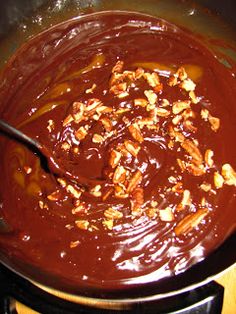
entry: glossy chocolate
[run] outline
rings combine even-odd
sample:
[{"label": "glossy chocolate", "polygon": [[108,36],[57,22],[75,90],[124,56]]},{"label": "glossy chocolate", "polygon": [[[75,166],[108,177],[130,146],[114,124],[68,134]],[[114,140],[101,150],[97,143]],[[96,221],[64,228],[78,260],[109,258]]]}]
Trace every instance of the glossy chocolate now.
[{"label": "glossy chocolate", "polygon": [[[1,171],[4,181],[0,188],[1,204],[0,213],[13,230],[0,236],[1,249],[9,256],[23,260],[35,266],[77,283],[116,289],[132,284],[149,282],[180,273],[212,252],[235,230],[236,223],[235,204],[235,186],[224,183],[222,187],[215,186],[214,173],[221,174],[223,164],[229,164],[235,169],[235,107],[236,87],[234,75],[214,58],[211,52],[189,34],[162,20],[133,13],[114,13],[110,12],[68,21],[37,36],[24,45],[10,61],[3,74],[1,92],[1,116],[31,136],[36,138],[55,154],[62,165],[76,176],[89,179],[89,188],[78,179],[78,185],[68,189],[69,182],[59,181],[42,167],[39,157],[23,145],[1,135]],[[153,106],[169,111],[167,116],[158,115],[150,127],[141,127],[143,140],[134,137],[129,127],[144,118],[150,117],[151,109],[133,104],[135,99],[148,99],[145,91],[154,89],[145,77],[137,78],[137,69],[143,69],[145,73],[158,73],[162,86],[155,91],[158,99]],[[130,172],[123,185],[126,189],[134,174],[140,171],[142,178],[126,197],[118,197],[115,193],[114,173],[117,165],[113,167],[110,160],[112,151],[122,151],[119,145],[131,140],[139,150],[136,156],[123,153],[118,164]],[[204,169],[204,174],[195,175],[189,170],[180,168],[177,158],[191,164],[199,165],[189,153],[189,149],[170,132],[170,126],[178,128],[181,134],[198,148],[203,160],[199,162]],[[136,78],[128,81],[128,94],[120,97],[112,88],[112,72],[118,60],[124,62],[122,69],[116,72],[131,71]],[[183,66],[188,76],[197,85],[194,91],[197,99],[194,103],[186,90],[178,85],[170,86],[171,77]],[[195,128],[190,130],[182,121],[173,123],[173,102],[188,101],[195,116],[187,118]],[[108,108],[107,112],[100,114],[96,111],[78,122],[73,118],[75,102],[82,103],[85,109],[92,103],[97,99]],[[195,226],[179,232],[180,221],[200,211],[204,215]],[[220,119],[220,127],[216,129],[201,114],[203,109],[207,109],[211,116]],[[207,149],[213,151],[214,165],[207,166],[204,157]],[[190,191],[191,201],[179,208],[185,190]],[[87,133],[84,138],[78,139],[75,134],[80,127],[84,127]],[[122,214],[111,220],[108,211],[110,207]],[[108,131],[101,121],[105,117],[112,123]],[[140,190],[142,200],[138,211],[135,206]],[[200,186],[205,183],[211,184],[210,191],[204,191]],[[102,135],[102,140],[93,140],[94,134]],[[167,207],[168,218],[162,216]]]}]

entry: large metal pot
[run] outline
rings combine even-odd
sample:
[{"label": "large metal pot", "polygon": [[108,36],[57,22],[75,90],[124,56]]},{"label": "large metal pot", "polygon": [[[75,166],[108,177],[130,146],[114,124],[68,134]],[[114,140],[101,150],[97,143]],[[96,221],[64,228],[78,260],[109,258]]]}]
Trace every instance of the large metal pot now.
[{"label": "large metal pot", "polygon": [[[50,26],[66,19],[86,13],[112,9],[137,11],[161,17],[188,29],[200,36],[204,37],[211,48],[216,54],[220,51],[217,42],[219,39],[230,42],[231,46],[236,48],[236,43],[233,42],[234,30],[236,31],[236,21],[234,12],[236,8],[236,4],[234,0],[230,1],[198,1],[194,4],[189,1],[177,1],[173,0],[163,1],[79,1],[48,1],[39,0],[31,1],[12,1],[0,3],[0,33],[1,37],[0,46],[2,53],[2,57],[1,65],[3,66],[5,62],[13,53],[17,47],[27,39]],[[100,293],[102,294],[86,292],[89,297],[95,297],[99,300],[104,299],[114,304],[129,304],[142,301],[161,300],[165,299],[171,296],[177,296],[181,293],[200,286],[210,281],[219,273],[236,262],[236,235],[233,234],[214,252],[203,261],[195,265],[190,269],[176,276],[163,280],[158,284],[148,284],[143,287],[138,287],[129,291],[110,294],[106,292]],[[5,256],[0,250],[0,259],[3,264],[15,272],[26,278],[63,291],[74,292],[78,291],[74,286],[69,283],[65,283],[62,278],[57,278],[45,273],[40,273],[29,264],[27,269],[20,261],[11,260],[11,256]],[[227,66],[227,60],[230,52],[230,57],[236,59],[236,51],[226,49],[220,53],[222,60]],[[225,22],[220,21],[221,14]],[[209,8],[214,11],[208,11]]]}]

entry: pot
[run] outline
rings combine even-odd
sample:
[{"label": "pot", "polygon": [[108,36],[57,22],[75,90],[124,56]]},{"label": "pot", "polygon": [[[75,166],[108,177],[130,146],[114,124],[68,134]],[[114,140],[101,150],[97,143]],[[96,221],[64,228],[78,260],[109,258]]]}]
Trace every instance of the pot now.
[{"label": "pot", "polygon": [[[232,46],[236,24],[234,12],[236,5],[233,1],[222,2],[218,1],[199,1],[195,4],[185,1],[142,1],[131,1],[127,3],[118,1],[82,1],[78,3],[73,1],[68,1],[64,3],[57,1],[49,4],[45,1],[28,1],[22,6],[22,1],[17,1],[2,3],[0,12],[4,15],[0,19],[2,23],[0,31],[2,38],[0,45],[3,51],[2,66],[9,57],[25,40],[50,26],[79,14],[89,13],[112,9],[136,11],[158,16],[187,29],[206,39],[208,45],[217,54],[222,46],[217,44],[222,39]],[[98,291],[88,287],[85,291],[64,280],[49,273],[40,272],[29,263],[25,266],[26,262],[12,259],[10,255],[6,256],[1,250],[0,257],[2,263],[13,271],[28,279],[59,290],[81,295],[98,300],[123,305],[156,300],[162,301],[201,286],[209,282],[218,274],[236,262],[236,251],[232,249],[236,246],[236,234],[232,233],[221,246],[201,262],[196,264],[186,271],[170,278],[164,279],[158,284],[154,283],[148,284],[123,291]],[[221,60],[228,66],[229,54],[228,49],[221,49],[220,54]],[[220,20],[221,14],[226,21]],[[214,11],[206,11],[206,8]],[[46,14],[49,10],[50,14]]]}]

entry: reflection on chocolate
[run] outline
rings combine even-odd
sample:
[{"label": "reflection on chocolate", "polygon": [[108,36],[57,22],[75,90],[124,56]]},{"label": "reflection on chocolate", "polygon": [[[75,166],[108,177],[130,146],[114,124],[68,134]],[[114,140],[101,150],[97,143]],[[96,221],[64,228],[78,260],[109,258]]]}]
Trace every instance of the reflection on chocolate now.
[{"label": "reflection on chocolate", "polygon": [[234,144],[235,124],[234,120],[236,88],[233,74],[219,63],[210,52],[189,34],[162,20],[137,14],[110,12],[68,21],[47,31],[32,39],[21,48],[6,68],[4,74],[6,82],[1,92],[1,116],[20,128],[29,135],[37,138],[56,154],[62,165],[75,175],[81,175],[97,182],[88,189],[71,184],[64,178],[56,179],[42,169],[38,156],[19,143],[1,138],[1,148],[4,152],[1,156],[1,170],[6,182],[0,186],[1,203],[0,212],[15,231],[0,237],[1,246],[9,254],[23,259],[40,268],[65,277],[80,284],[84,282],[117,289],[129,284],[148,282],[179,273],[202,259],[223,242],[228,235],[235,231],[235,149]]}]

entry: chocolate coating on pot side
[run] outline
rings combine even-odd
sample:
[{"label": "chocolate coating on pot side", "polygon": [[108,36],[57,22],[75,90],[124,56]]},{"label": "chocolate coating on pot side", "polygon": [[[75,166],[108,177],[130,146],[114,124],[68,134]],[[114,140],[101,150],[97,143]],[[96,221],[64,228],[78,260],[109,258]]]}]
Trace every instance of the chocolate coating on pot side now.
[{"label": "chocolate coating on pot side", "polygon": [[[214,153],[215,170],[210,169],[202,176],[192,176],[187,171],[182,172],[176,162],[177,155],[184,157],[184,151],[167,147],[170,139],[167,130],[171,119],[159,118],[159,130],[142,129],[143,138],[137,158],[123,158],[122,165],[132,171],[142,169],[143,178],[139,186],[144,192],[144,207],[150,207],[151,201],[156,201],[160,209],[171,207],[174,213],[174,220],[169,222],[162,221],[158,215],[151,219],[145,212],[140,216],[134,217],[130,211],[130,198],[121,199],[111,195],[104,200],[85,191],[79,200],[88,205],[83,213],[73,213],[75,199],[48,173],[41,166],[38,156],[14,141],[6,142],[1,136],[1,146],[5,148],[1,158],[1,169],[6,182],[0,187],[2,204],[1,213],[15,232],[1,236],[1,247],[9,254],[26,261],[37,267],[76,282],[117,289],[129,284],[150,282],[179,273],[205,257],[223,242],[228,235],[235,231],[236,218],[235,211],[235,187],[226,185],[218,190],[214,187],[213,172],[220,172],[223,164],[228,163],[235,168],[235,149],[234,145],[235,123],[234,119],[235,109],[234,100],[236,96],[235,77],[221,65],[207,49],[190,35],[161,20],[136,14],[108,13],[85,19],[69,21],[29,41],[16,55],[4,74],[8,81],[1,93],[2,107],[2,116],[31,136],[36,137],[56,154],[63,166],[75,174],[101,181],[102,191],[112,184],[112,180],[108,178],[110,153],[122,142],[133,139],[123,119],[119,117],[113,127],[117,134],[100,143],[93,143],[92,135],[104,132],[100,119],[81,123],[78,127],[90,124],[88,135],[80,142],[75,142],[74,135],[76,125],[72,123],[63,127],[62,123],[71,112],[74,101],[87,104],[90,98],[96,98],[115,111],[122,107],[133,109],[122,115],[132,121],[137,117],[149,115],[143,107],[134,108],[133,99],[145,98],[143,91],[151,89],[147,82],[142,80],[131,88],[128,96],[121,100],[109,91],[111,72],[118,59],[124,61],[124,70],[135,71],[139,65],[148,73],[153,73],[146,63],[165,65],[167,70],[158,71],[164,91],[157,93],[159,103],[166,98],[171,104],[175,101],[189,99],[189,94],[168,85],[171,68],[173,74],[180,66],[193,65],[200,69],[201,75],[196,78],[196,94],[201,102],[191,105],[197,116],[193,121],[198,130],[194,133],[184,131],[188,139],[197,139],[202,153],[210,148]],[[207,199],[209,211],[202,221],[188,233],[177,236],[174,231],[179,221],[188,215],[197,211],[203,197]],[[174,186],[167,180],[171,176],[180,178],[183,187],[191,192],[192,206],[188,206],[178,213],[174,211],[183,196],[166,190]],[[104,227],[104,211],[112,206],[124,215],[115,221],[112,230]],[[207,108],[212,115],[220,119],[220,129],[215,133],[199,114],[203,108]],[[205,181],[210,182],[216,193],[205,193],[198,187]],[[65,140],[73,147],[78,146],[79,150],[75,152],[60,149]],[[88,221],[92,229],[83,230],[75,224],[79,221]],[[94,83],[97,87],[90,93],[85,93]],[[59,195],[58,199],[50,200],[48,195]],[[10,73],[12,65],[16,73]]]}]

